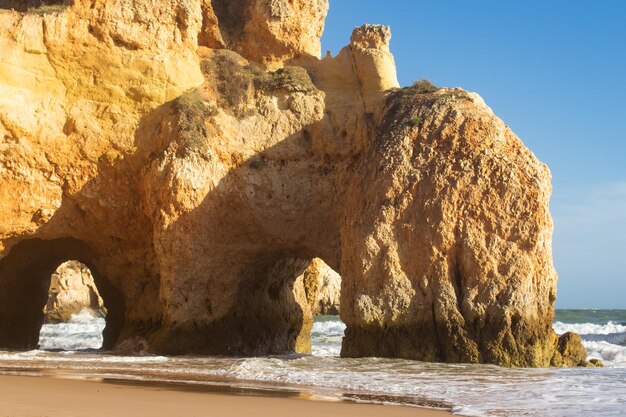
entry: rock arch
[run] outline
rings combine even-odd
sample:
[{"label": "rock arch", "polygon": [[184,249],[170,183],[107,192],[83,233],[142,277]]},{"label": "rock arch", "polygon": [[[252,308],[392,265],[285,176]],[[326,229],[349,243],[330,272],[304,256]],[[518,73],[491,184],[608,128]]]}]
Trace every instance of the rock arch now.
[{"label": "rock arch", "polygon": [[[244,261],[235,266],[236,276],[221,275],[225,270],[204,282],[205,286],[215,291],[198,293],[194,299],[187,298],[180,308],[192,309],[194,316],[190,317],[176,309],[169,318],[166,314],[161,329],[148,337],[152,349],[162,353],[171,354],[199,353],[203,354],[252,356],[298,352],[310,352],[310,331],[312,324],[312,315],[305,309],[306,301],[302,286],[295,283],[308,265],[308,261],[281,254],[272,253],[263,255],[249,262]],[[216,292],[219,276],[231,283],[236,282],[235,288],[229,288],[222,292]]]},{"label": "rock arch", "polygon": [[0,297],[3,301],[0,305],[0,347],[22,350],[36,349],[38,342],[39,332],[44,320],[43,308],[47,302],[51,276],[58,266],[68,260],[77,260],[84,264],[91,270],[97,287],[108,309],[105,329],[103,333],[103,349],[113,349],[124,323],[125,305],[123,297],[107,278],[98,272],[93,262],[93,255],[86,243],[70,238],[46,240],[35,239],[23,241],[13,247],[7,255],[0,260]]},{"label": "rock arch", "polygon": [[[552,221],[548,209],[551,174],[476,94],[457,89],[399,89],[389,45],[390,29],[376,25],[356,29],[349,45],[335,57],[317,58],[328,1],[238,0],[247,13],[233,16],[213,6],[231,4],[224,0],[134,2],[75,2],[66,12],[44,16],[0,10],[0,221],[0,347],[27,349],[35,346],[50,273],[62,261],[75,258],[91,268],[109,311],[104,347],[133,340],[157,353],[267,354],[306,349],[308,318],[299,301],[296,282],[310,259],[320,257],[342,276],[342,318],[347,327],[343,356],[385,356],[437,361],[487,362],[510,366],[548,366],[561,349],[551,328],[557,282],[551,254]],[[228,36],[230,26],[244,28],[243,36]]]}]

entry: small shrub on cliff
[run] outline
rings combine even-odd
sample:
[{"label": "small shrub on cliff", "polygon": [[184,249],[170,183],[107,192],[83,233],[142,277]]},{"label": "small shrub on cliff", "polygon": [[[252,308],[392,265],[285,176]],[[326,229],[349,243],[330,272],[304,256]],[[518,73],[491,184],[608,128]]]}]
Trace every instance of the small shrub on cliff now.
[{"label": "small shrub on cliff", "polygon": [[60,13],[64,11],[67,7],[68,6],[60,5],[47,5],[39,7],[27,9],[27,13],[30,14],[35,14],[42,15],[47,14]]},{"label": "small shrub on cliff", "polygon": [[211,81],[214,86],[219,97],[217,104],[220,108],[228,110],[237,117],[242,118],[248,114],[250,105],[254,100],[255,90],[268,91],[284,90],[290,93],[297,92],[308,92],[316,89],[308,73],[304,68],[295,66],[289,67],[272,72],[265,72],[261,67],[254,63],[244,64],[238,55],[230,51],[218,51],[213,58],[203,61],[201,65],[207,79]]},{"label": "small shrub on cliff", "polygon": [[422,79],[413,83],[413,84],[410,88],[414,93],[421,94],[426,94],[435,92],[440,89],[430,81],[426,79]]},{"label": "small shrub on cliff", "polygon": [[178,126],[181,143],[182,156],[200,148],[204,145],[207,134],[206,119],[216,114],[216,109],[208,103],[208,97],[203,93],[197,90],[182,95],[173,102],[172,106],[178,116]]},{"label": "small shrub on cliff", "polygon": [[309,92],[315,89],[315,87],[308,72],[304,68],[296,66],[291,66],[269,73],[265,74],[257,80],[257,88],[268,91],[272,91],[284,89],[288,92]]},{"label": "small shrub on cliff", "polygon": [[249,164],[250,168],[257,170],[261,170],[267,166],[268,165],[267,161],[264,156],[260,155],[253,157],[249,159]]},{"label": "small shrub on cliff", "polygon": [[418,81],[414,82],[412,86],[398,89],[392,92],[388,97],[388,104],[394,103],[405,105],[415,104],[415,100],[421,101],[425,98],[430,98],[429,94],[435,93],[441,89],[428,80],[423,79]]},{"label": "small shrub on cliff", "polygon": [[412,127],[417,127],[422,125],[424,121],[423,117],[419,116],[412,118],[407,121],[407,124]]},{"label": "small shrub on cliff", "polygon": [[226,110],[230,110],[236,117],[244,117],[246,114],[246,105],[252,98],[253,88],[256,81],[262,77],[263,71],[259,67],[254,64],[242,65],[239,56],[229,51],[221,51],[213,59],[204,61],[202,67],[208,79],[212,80],[219,95],[218,106]]}]

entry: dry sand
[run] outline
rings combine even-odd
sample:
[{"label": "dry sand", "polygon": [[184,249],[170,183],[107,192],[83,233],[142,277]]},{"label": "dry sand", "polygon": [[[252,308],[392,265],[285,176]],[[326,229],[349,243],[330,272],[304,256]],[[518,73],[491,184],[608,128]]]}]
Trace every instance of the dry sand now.
[{"label": "dry sand", "polygon": [[448,412],[420,408],[358,404],[348,402],[310,401],[304,395],[290,397],[286,395],[270,396],[217,393],[169,385],[137,384],[43,377],[0,376],[0,417],[203,417],[207,416],[224,417],[251,416],[266,417],[329,417],[344,416],[367,417],[373,416],[390,417],[441,417],[450,416]]}]

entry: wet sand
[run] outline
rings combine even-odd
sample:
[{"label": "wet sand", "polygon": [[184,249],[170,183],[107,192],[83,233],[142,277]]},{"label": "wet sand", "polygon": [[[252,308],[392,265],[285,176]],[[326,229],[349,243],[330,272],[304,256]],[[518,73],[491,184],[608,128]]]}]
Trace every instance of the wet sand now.
[{"label": "wet sand", "polygon": [[322,417],[335,416],[374,417],[443,417],[452,415],[444,411],[411,407],[358,404],[346,401],[319,401],[307,394],[279,393],[275,395],[261,395],[257,392],[219,393],[216,389],[206,390],[201,388],[180,386],[169,384],[150,384],[43,377],[0,376],[0,417],[206,417],[228,417],[247,416],[270,417]]}]

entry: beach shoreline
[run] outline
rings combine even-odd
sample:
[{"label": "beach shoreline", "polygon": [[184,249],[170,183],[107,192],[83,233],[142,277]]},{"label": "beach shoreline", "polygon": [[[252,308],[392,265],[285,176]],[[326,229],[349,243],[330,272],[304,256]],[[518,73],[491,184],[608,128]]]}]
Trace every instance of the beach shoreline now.
[{"label": "beach shoreline", "polygon": [[396,405],[363,404],[352,401],[327,398],[303,392],[271,391],[225,387],[207,387],[165,383],[125,381],[108,379],[95,379],[67,377],[0,375],[0,417],[127,417],[148,416],[153,417],[254,416],[264,417],[319,416],[356,416],[363,417],[374,416],[397,417],[443,417],[452,415],[444,410]]}]

